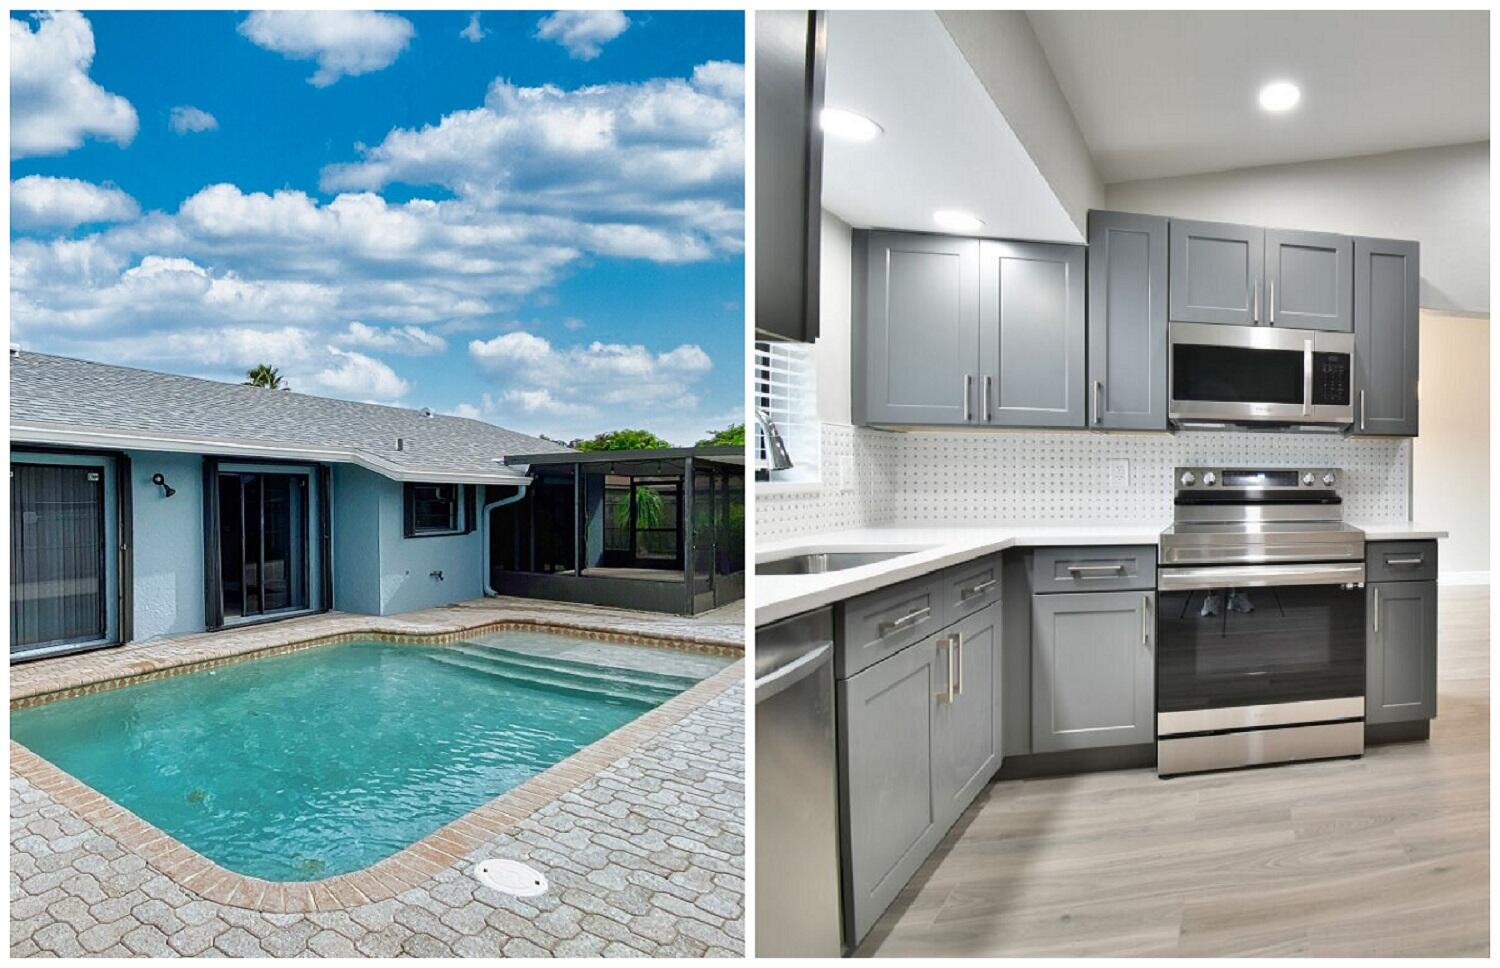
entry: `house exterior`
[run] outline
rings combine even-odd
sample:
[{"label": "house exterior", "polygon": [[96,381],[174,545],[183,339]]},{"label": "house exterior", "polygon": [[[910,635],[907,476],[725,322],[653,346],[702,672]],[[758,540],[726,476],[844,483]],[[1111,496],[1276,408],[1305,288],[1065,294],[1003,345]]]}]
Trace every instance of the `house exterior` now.
[{"label": "house exterior", "polygon": [[329,610],[385,615],[482,597],[487,505],[525,499],[526,470],[505,465],[507,455],[568,452],[566,447],[471,419],[225,383],[22,351],[11,354],[11,661],[246,624]]}]

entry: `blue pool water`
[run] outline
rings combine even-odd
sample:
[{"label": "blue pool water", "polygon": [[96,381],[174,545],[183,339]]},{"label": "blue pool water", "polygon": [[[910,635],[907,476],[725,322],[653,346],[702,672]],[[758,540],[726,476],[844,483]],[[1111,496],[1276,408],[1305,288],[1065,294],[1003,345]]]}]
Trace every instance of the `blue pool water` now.
[{"label": "blue pool water", "polygon": [[504,648],[503,636],[491,636],[485,643],[435,647],[358,642],[246,662],[18,710],[11,715],[11,738],[227,869],[275,881],[312,880],[365,868],[517,785],[694,683],[693,677],[614,668]]}]

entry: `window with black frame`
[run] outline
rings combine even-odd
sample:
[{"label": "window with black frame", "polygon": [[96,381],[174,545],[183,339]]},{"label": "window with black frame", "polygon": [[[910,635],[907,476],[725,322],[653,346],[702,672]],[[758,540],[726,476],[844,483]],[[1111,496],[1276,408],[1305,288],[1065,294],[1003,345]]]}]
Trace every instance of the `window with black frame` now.
[{"label": "window with black frame", "polygon": [[461,534],[466,531],[466,517],[464,503],[464,486],[456,484],[432,483],[406,483],[404,490],[405,537],[418,537]]}]

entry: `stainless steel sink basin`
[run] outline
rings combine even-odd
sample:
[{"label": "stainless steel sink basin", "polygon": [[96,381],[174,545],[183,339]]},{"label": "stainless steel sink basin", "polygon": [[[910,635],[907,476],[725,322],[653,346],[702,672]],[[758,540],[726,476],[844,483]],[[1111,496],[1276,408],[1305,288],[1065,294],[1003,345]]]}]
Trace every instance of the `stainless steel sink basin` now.
[{"label": "stainless steel sink basin", "polygon": [[912,553],[908,550],[887,552],[832,552],[801,554],[756,564],[755,571],[757,575],[789,575],[818,574],[852,568],[884,561]]}]

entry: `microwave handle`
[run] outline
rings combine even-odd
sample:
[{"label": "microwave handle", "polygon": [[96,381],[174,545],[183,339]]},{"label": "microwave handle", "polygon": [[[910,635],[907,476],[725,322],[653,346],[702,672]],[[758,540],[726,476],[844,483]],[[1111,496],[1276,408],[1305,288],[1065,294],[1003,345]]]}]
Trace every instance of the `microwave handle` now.
[{"label": "microwave handle", "polygon": [[1302,409],[1303,415],[1308,415],[1310,412],[1313,393],[1314,369],[1313,340],[1307,338],[1304,342],[1304,379]]}]

